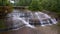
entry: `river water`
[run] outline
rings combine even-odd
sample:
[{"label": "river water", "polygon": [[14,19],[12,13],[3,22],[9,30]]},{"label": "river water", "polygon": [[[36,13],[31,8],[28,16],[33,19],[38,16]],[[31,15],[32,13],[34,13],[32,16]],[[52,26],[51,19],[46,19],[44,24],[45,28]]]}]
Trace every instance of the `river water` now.
[{"label": "river water", "polygon": [[14,9],[12,13],[9,13],[6,17],[6,19],[4,19],[5,23],[4,22],[5,26],[4,24],[5,28],[4,30],[4,28],[0,28],[0,31],[5,30],[5,31],[10,30],[17,30],[23,27],[25,27],[36,28],[36,25],[42,26],[46,26],[56,24],[57,22],[55,18],[53,18],[46,14],[38,11],[37,12],[33,12],[24,10],[20,10]]}]

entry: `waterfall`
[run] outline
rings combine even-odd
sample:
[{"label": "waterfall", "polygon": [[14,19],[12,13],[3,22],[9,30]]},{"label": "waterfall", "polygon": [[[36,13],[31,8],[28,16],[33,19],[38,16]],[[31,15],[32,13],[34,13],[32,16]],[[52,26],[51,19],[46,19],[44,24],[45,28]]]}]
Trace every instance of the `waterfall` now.
[{"label": "waterfall", "polygon": [[[34,20],[36,18],[37,20],[40,20],[38,21],[39,26],[53,25],[53,24],[56,24],[57,22],[55,18],[54,19],[50,16],[44,13],[41,12],[27,12],[27,14],[25,14],[26,12],[25,13],[23,11],[20,11],[20,10],[14,10],[11,14],[8,14],[8,17],[10,17],[12,19],[11,21],[13,21],[13,22],[11,22],[11,24],[9,25],[9,23],[8,24],[9,26],[12,26],[12,27],[18,27],[21,26],[22,24],[23,26],[30,27],[30,28],[37,28],[34,26],[34,23],[36,23],[36,22],[34,22]],[[33,22],[31,22],[33,25],[30,24],[30,21],[28,21],[32,19]],[[18,23],[17,25],[16,23]],[[13,25],[10,25],[13,24]],[[27,17],[28,16],[28,17]],[[9,19],[10,20],[10,19]],[[21,28],[21,27],[20,28]],[[19,29],[19,28],[18,28]]]},{"label": "waterfall", "polygon": [[35,28],[35,27],[31,25],[23,19],[21,18],[14,18],[19,20],[23,22],[22,23],[26,24],[24,25],[31,28]]},{"label": "waterfall", "polygon": [[[44,13],[40,12],[35,12],[35,14],[39,20],[41,24],[41,26],[50,25],[56,24],[57,22],[55,18],[53,18],[50,16]],[[49,23],[47,24],[42,24],[44,23]],[[42,21],[45,20],[47,21]]]},{"label": "waterfall", "polygon": [[28,23],[30,22],[28,22],[22,18],[21,17],[20,18],[18,14],[16,15],[14,14],[12,19],[14,20],[18,20],[22,21],[23,24],[25,24],[25,26],[32,28],[36,28]]},{"label": "waterfall", "polygon": [[[35,14],[39,20],[41,24],[43,23],[42,20],[39,16],[38,12],[35,12]],[[40,25],[43,26],[45,25]]]}]

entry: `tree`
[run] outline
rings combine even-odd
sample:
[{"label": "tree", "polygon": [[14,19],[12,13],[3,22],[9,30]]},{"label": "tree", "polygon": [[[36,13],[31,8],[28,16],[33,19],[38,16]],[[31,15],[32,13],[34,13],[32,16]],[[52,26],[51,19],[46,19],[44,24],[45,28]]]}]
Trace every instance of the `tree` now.
[{"label": "tree", "polygon": [[2,18],[9,13],[12,12],[12,6],[8,0],[0,0],[0,17]]},{"label": "tree", "polygon": [[18,6],[29,6],[32,0],[20,0],[16,2],[15,5]]},{"label": "tree", "polygon": [[6,15],[12,11],[12,7],[9,1],[7,0],[0,0],[0,29],[2,29],[6,28],[5,21],[4,19]]},{"label": "tree", "polygon": [[60,0],[43,0],[41,1],[41,5],[45,11],[46,10],[47,10],[51,12],[54,12],[58,15],[56,16],[60,16]]},{"label": "tree", "polygon": [[32,0],[31,5],[30,3],[29,9],[34,11],[38,10],[36,11],[41,10],[42,10],[42,6],[40,4],[40,0]]},{"label": "tree", "polygon": [[10,2],[7,0],[0,0],[0,6],[5,6],[10,5]]}]

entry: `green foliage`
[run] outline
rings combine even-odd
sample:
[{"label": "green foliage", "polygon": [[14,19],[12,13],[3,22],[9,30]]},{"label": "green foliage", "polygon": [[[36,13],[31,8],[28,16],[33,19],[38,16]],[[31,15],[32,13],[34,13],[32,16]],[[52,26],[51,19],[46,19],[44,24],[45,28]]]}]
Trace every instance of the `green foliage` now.
[{"label": "green foliage", "polygon": [[32,0],[31,5],[30,3],[29,9],[34,11],[38,10],[42,10],[42,6],[40,4],[40,0]]},{"label": "green foliage", "polygon": [[51,12],[54,12],[58,15],[56,16],[60,16],[60,0],[43,0],[41,1],[41,5],[45,11],[46,10],[47,10]]},{"label": "green foliage", "polygon": [[2,2],[4,1],[0,0],[0,6],[2,6]]},{"label": "green foliage", "polygon": [[17,6],[29,6],[32,0],[20,0],[14,4]]},{"label": "green foliage", "polygon": [[[20,0],[16,2],[15,5],[18,6],[29,6],[29,8],[27,9],[34,10],[47,10],[52,12],[56,12],[59,16],[60,14],[60,0]],[[0,0],[0,6],[6,6],[11,5],[9,1],[8,3],[8,0],[3,0],[5,1]]]},{"label": "green foliage", "polygon": [[6,28],[5,21],[4,19],[6,15],[12,11],[12,6],[8,0],[0,0],[0,29],[2,29]]},{"label": "green foliage", "polygon": [[0,6],[6,6],[10,5],[10,2],[7,0],[0,0]]},{"label": "green foliage", "polygon": [[57,13],[59,16],[60,14],[60,0],[20,0],[14,5],[21,6],[29,6],[29,8],[27,9],[34,10],[46,10]]},{"label": "green foliage", "polygon": [[60,11],[59,8],[60,10],[59,6],[60,8],[59,4],[60,5],[58,0],[42,0],[41,4],[44,9],[47,10],[55,12],[60,12]]},{"label": "green foliage", "polygon": [[5,24],[3,19],[0,19],[0,29],[2,29],[6,28]]},{"label": "green foliage", "polygon": [[0,0],[0,14],[10,13],[12,11],[12,7],[11,3],[7,0]]}]

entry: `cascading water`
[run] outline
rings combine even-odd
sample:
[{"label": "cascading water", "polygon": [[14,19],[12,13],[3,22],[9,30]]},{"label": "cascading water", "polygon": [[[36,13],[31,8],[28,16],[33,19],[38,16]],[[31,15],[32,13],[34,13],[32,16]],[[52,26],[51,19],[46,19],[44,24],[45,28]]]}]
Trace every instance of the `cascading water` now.
[{"label": "cascading water", "polygon": [[[41,24],[41,26],[50,25],[58,23],[57,22],[55,18],[52,18],[48,15],[44,13],[40,12],[35,12],[35,14],[39,20]],[[43,21],[44,20],[46,21]]]},{"label": "cascading water", "polygon": [[[41,22],[38,22],[42,24],[42,19],[40,18],[38,13],[36,12],[35,14],[39,20]],[[43,24],[42,26],[44,26]]]},{"label": "cascading water", "polygon": [[32,28],[36,28],[35,27],[31,25],[27,22],[21,18],[16,18],[22,21],[23,24],[24,22],[25,26]]},{"label": "cascading water", "polygon": [[[20,10],[15,10],[17,9],[13,10],[13,12],[8,14],[6,17],[5,21],[6,23],[5,24],[6,28],[2,30],[16,30],[17,30],[21,28],[27,26],[25,27],[36,28],[36,25],[43,26],[50,25],[58,23],[57,22],[55,18],[52,18],[48,15],[44,13],[40,12],[28,12],[30,11],[24,12]],[[32,25],[31,26],[31,24],[32,24]],[[0,29],[1,30],[3,29]]]},{"label": "cascading water", "polygon": [[11,2],[11,3],[15,3],[15,2],[11,0],[7,0]]},{"label": "cascading water", "polygon": [[[19,14],[17,13],[13,15],[14,17],[13,17],[13,21],[15,19],[15,20],[19,20],[22,21],[23,24],[25,24],[27,26],[32,28],[35,28],[33,25],[29,24],[30,22],[29,19],[35,19],[35,18],[38,19],[40,22],[39,23],[41,23],[41,26],[52,25],[52,24],[56,24],[57,22],[55,18],[52,19],[50,16],[44,13],[41,12],[34,12],[33,14],[32,12],[29,13],[27,12],[25,16],[25,12],[19,12],[18,10]],[[34,22],[34,20],[33,21],[32,23]],[[14,11],[15,13],[16,11]],[[21,17],[23,17],[21,18]],[[14,15],[15,15],[15,16]],[[27,16],[28,16],[28,17]],[[27,21],[26,21],[27,20]]]},{"label": "cascading water", "polygon": [[[7,24],[9,27],[11,26],[12,28],[17,28],[17,29],[13,29],[13,30],[16,30],[25,26],[27,27],[30,27],[30,28],[36,28],[33,26],[29,24],[29,22],[25,20],[28,20],[29,17],[28,18],[25,18],[28,15],[25,15],[25,12],[22,12],[18,10],[14,10],[13,12],[7,15],[9,17],[11,18],[7,20],[10,20],[11,22],[10,22],[10,25],[9,24]],[[24,25],[22,27],[19,26]],[[11,24],[13,24],[12,26]],[[29,14],[29,13],[28,13]],[[11,19],[11,20],[10,20]],[[9,21],[8,21],[9,22]],[[17,28],[18,27],[18,28]]]}]

